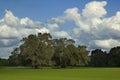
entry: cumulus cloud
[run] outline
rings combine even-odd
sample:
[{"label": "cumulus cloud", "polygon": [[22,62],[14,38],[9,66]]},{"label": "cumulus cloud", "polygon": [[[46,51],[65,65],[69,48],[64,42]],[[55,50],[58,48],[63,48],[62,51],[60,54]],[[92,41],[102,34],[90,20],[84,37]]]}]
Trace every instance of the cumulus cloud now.
[{"label": "cumulus cloud", "polygon": [[68,9],[64,12],[66,15],[66,19],[69,20],[73,20],[76,25],[77,26],[82,30],[87,31],[88,33],[89,29],[89,26],[83,22],[85,21],[82,20],[82,18],[79,12],[79,9],[75,7],[75,8]]},{"label": "cumulus cloud", "polygon": [[[53,22],[48,22],[46,23],[38,21],[34,21],[30,19],[27,17],[23,18],[19,18],[14,15],[11,11],[7,10],[5,10],[5,14],[3,18],[1,19],[0,20],[0,48],[1,54],[0,52],[0,57],[6,57],[7,55],[7,58],[10,54],[10,52],[13,50],[11,49],[19,45],[20,44],[20,40],[25,37],[26,37],[31,34],[37,34],[39,32],[43,33],[47,33],[56,34],[52,36],[59,38],[57,37],[65,37],[70,38],[69,34],[66,32],[59,29],[58,21],[57,23],[56,20]],[[4,56],[3,54],[4,52]],[[7,54],[9,53],[9,55]]]},{"label": "cumulus cloud", "polygon": [[2,24],[4,25],[0,25],[0,38],[13,38],[18,36],[18,33],[16,29],[7,25],[8,24]]},{"label": "cumulus cloud", "polygon": [[85,17],[90,18],[99,17],[97,18],[102,17],[105,15],[106,15],[107,12],[106,11],[104,8],[106,6],[107,2],[105,1],[100,1],[102,2],[93,1],[95,2],[91,2],[85,5],[85,9],[83,9],[82,15]]},{"label": "cumulus cloud", "polygon": [[117,46],[120,46],[120,42],[116,40],[112,39],[107,39],[109,40],[94,40],[95,44],[100,47],[103,48],[107,48],[105,49]]},{"label": "cumulus cloud", "polygon": [[[46,33],[51,33],[54,38],[67,38],[74,39],[76,42],[76,44],[80,44],[88,46],[89,49],[101,48],[104,49],[109,49],[112,47],[116,46],[120,46],[120,11],[116,12],[116,15],[109,17],[106,18],[105,15],[107,15],[107,11],[106,11],[105,7],[107,4],[107,2],[105,1],[94,1],[87,3],[81,13],[79,12],[79,8],[75,7],[71,8],[65,10],[63,15],[61,16],[56,17],[46,21],[47,22],[34,21],[30,19],[27,17],[23,18],[19,18],[15,16],[14,16],[12,12],[7,10],[5,12],[5,16],[1,19],[0,20],[0,50],[2,53],[0,53],[1,58],[2,57],[4,57],[8,56],[8,52],[12,51],[13,47],[14,47],[20,44],[20,42],[19,42],[22,38],[27,36],[30,34],[36,34],[39,32]],[[63,26],[70,23],[74,24],[74,26],[70,29],[69,30],[69,25],[67,31],[60,27]],[[65,27],[67,27],[66,25]]]},{"label": "cumulus cloud", "polygon": [[3,23],[5,23],[9,26],[10,26],[14,27],[19,25],[19,19],[13,15],[11,11],[5,10],[5,14],[6,13],[4,17],[1,21],[1,23],[5,24]]},{"label": "cumulus cloud", "polygon": [[48,23],[47,26],[51,31],[57,30],[59,27],[60,26],[56,23],[52,24]]},{"label": "cumulus cloud", "polygon": [[4,42],[7,47],[6,40],[9,45],[9,41],[13,39],[14,40],[19,40],[23,38],[24,37],[28,36],[30,34],[35,34],[41,31],[42,32],[50,32],[46,29],[41,27],[41,22],[33,21],[30,19],[26,17],[25,18],[21,18],[21,19],[13,15],[14,14],[10,11],[6,10],[5,12],[5,16],[0,20],[0,41],[1,41],[3,42],[2,46],[4,46]]},{"label": "cumulus cloud", "polygon": [[105,1],[100,1],[102,2],[97,1],[93,1],[85,5],[85,8],[83,9],[81,14],[79,13],[79,9],[76,7],[68,9],[65,11],[64,12],[64,16],[59,16],[58,18],[54,18],[57,20],[64,21],[64,24],[69,22],[72,21],[76,26],[75,25],[71,31],[70,31],[69,35],[73,37],[72,38],[76,40],[77,42],[78,43],[86,45],[90,48],[89,49],[97,48],[101,48],[106,49],[116,46],[119,46],[120,44],[118,44],[120,41],[120,34],[119,36],[120,30],[120,11],[116,12],[116,15],[107,18],[104,16],[108,13],[107,12],[105,8],[106,4],[107,6],[107,2]]},{"label": "cumulus cloud", "polygon": [[[65,22],[64,18],[62,17],[58,18],[53,18],[50,20],[54,23],[60,24],[64,24]],[[61,19],[62,18],[64,19]]]},{"label": "cumulus cloud", "polygon": [[[5,10],[5,16],[1,19],[0,20],[0,49],[1,51],[0,56],[4,57],[9,55],[7,53],[9,52],[10,53],[12,49],[10,48],[9,50],[9,47],[13,47],[11,48],[15,47],[15,45],[17,46],[20,42],[20,40],[24,37],[28,36],[30,34],[35,34],[39,32],[48,32],[50,31],[45,28],[41,27],[41,22],[36,21],[32,21],[32,20],[26,17],[25,18],[21,18],[21,19],[15,16],[14,16],[12,12],[8,10]],[[7,55],[2,56],[4,55],[1,53],[5,53]]]},{"label": "cumulus cloud", "polygon": [[53,35],[54,36],[58,38],[66,38],[71,39],[71,37],[67,32],[63,31],[56,31],[58,32],[54,32]]}]

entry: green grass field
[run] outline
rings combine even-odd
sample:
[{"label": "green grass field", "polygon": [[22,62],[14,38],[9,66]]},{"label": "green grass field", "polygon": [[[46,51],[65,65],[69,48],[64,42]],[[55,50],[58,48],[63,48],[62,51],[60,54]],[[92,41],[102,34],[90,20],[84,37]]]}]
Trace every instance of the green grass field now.
[{"label": "green grass field", "polygon": [[0,80],[120,80],[120,68],[87,68],[71,69],[30,69],[14,68],[0,68]]}]

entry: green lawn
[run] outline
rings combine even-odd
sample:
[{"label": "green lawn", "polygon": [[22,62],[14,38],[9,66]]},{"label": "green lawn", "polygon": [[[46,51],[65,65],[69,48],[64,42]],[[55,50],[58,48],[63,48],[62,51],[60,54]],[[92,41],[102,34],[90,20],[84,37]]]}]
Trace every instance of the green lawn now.
[{"label": "green lawn", "polygon": [[71,69],[28,69],[12,68],[0,68],[0,80],[120,80],[120,68],[87,68]]}]

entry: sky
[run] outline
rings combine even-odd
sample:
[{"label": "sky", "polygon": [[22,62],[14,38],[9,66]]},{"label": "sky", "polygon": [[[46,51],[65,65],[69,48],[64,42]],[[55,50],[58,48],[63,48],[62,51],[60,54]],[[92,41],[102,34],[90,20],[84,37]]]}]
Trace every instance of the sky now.
[{"label": "sky", "polygon": [[13,49],[21,44],[20,40],[24,37],[26,37],[31,34],[37,34],[38,32],[45,33],[50,33],[53,37],[54,38],[63,38],[67,37],[68,38],[73,39],[76,41],[76,45],[80,44],[81,45],[85,45],[87,46],[89,50],[100,48],[104,50],[108,50],[113,47],[118,46],[120,46],[120,4],[119,6],[120,0],[69,0],[0,0],[0,57],[4,58],[8,58],[10,54],[10,53]]}]

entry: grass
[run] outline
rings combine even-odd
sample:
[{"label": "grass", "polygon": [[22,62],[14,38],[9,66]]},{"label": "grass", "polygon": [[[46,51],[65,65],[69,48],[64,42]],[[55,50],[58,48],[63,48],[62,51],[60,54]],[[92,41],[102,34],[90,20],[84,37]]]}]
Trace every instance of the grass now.
[{"label": "grass", "polygon": [[120,68],[80,68],[76,69],[78,68],[74,69],[33,69],[17,68],[0,68],[0,80],[120,80]]}]

